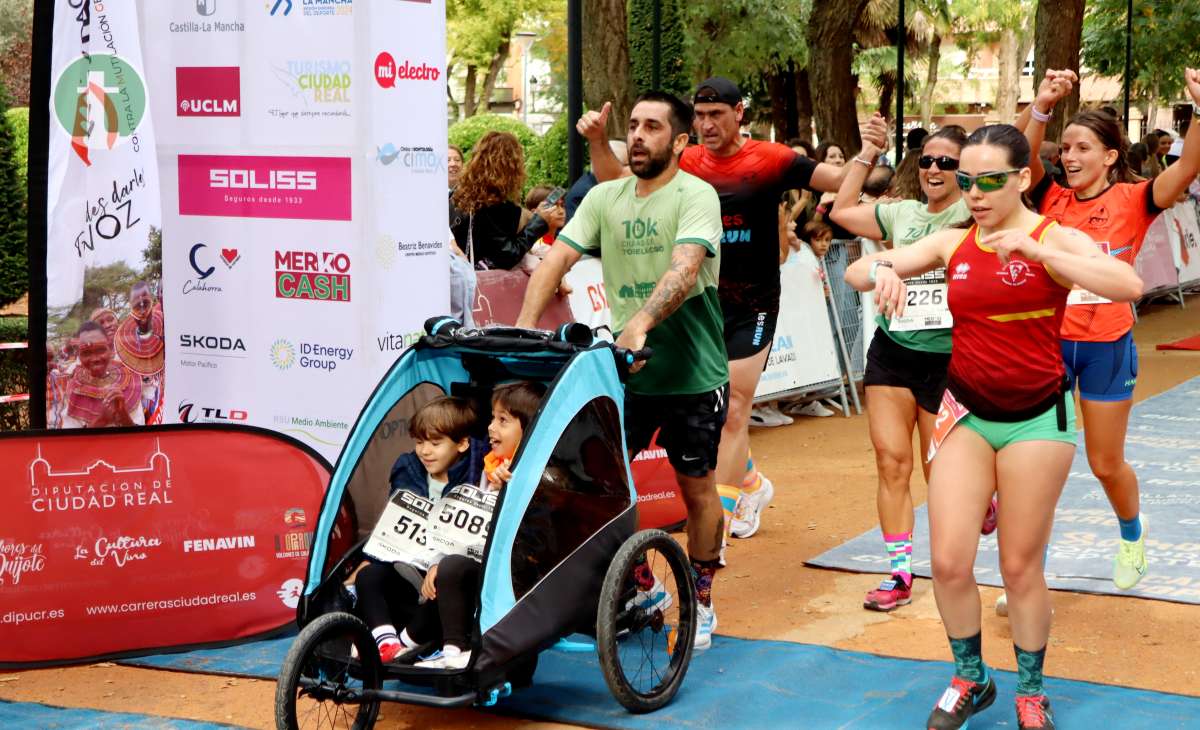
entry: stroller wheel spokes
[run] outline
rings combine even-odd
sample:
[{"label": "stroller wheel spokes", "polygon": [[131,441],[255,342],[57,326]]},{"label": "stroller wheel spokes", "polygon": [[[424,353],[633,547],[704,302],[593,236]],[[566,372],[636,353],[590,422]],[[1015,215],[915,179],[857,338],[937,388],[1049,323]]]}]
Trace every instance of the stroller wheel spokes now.
[{"label": "stroller wheel spokes", "polygon": [[673,697],[685,675],[692,651],[696,621],[695,589],[689,562],[678,544],[663,531],[649,530],[637,533],[623,545],[610,565],[601,595],[597,621],[597,647],[607,683],[619,702],[632,712],[648,712],[667,704]]},{"label": "stroller wheel spokes", "polygon": [[[381,669],[375,643],[366,625],[356,617],[345,613],[332,613],[321,616],[305,627],[293,643],[285,660],[277,683],[276,702],[276,726],[281,730],[300,730],[305,728],[364,730],[374,725],[379,709],[379,700],[370,696],[370,692],[379,690],[382,684]],[[359,658],[351,658],[351,646],[355,646]]]}]

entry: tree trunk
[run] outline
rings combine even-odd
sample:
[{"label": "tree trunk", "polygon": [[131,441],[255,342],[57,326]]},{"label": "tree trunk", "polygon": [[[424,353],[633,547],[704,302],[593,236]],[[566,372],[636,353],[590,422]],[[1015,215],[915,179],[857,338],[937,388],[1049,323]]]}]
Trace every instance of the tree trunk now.
[{"label": "tree trunk", "polygon": [[931,41],[927,59],[927,71],[925,84],[922,90],[920,106],[921,126],[926,129],[930,128],[932,115],[933,103],[939,71],[940,57],[941,36],[935,34]]},{"label": "tree trunk", "polygon": [[446,75],[447,82],[446,90],[451,119],[451,124],[460,119],[461,113],[461,107],[457,100],[453,97],[449,81],[452,77],[454,68],[453,62],[447,64]]},{"label": "tree trunk", "polygon": [[796,73],[797,134],[798,137],[811,143],[813,138],[813,106],[808,69],[802,69]]},{"label": "tree trunk", "polygon": [[1018,57],[1019,45],[1016,32],[1010,28],[1004,28],[1001,33],[997,57],[998,74],[997,94],[994,107],[995,121],[1001,123],[1007,123],[1014,119],[1019,91],[1020,68],[1022,59]]},{"label": "tree trunk", "polygon": [[[1041,81],[1047,69],[1070,69],[1078,73],[1080,68],[1079,59],[1085,0],[1038,0],[1036,19],[1034,87]],[[1058,106],[1046,129],[1046,140],[1056,141],[1060,139],[1066,121],[1075,114],[1079,106],[1079,86],[1075,85],[1071,95]]]},{"label": "tree trunk", "polygon": [[790,68],[768,74],[767,80],[771,101],[771,119],[776,141],[781,143],[798,136],[799,126],[797,103],[796,74]]},{"label": "tree trunk", "polygon": [[811,54],[809,66],[814,116],[817,134],[820,139],[833,140],[849,149],[858,149],[861,145],[856,104],[856,85],[852,72],[853,28],[868,0],[825,0],[814,4],[807,34],[808,48],[820,50]]},{"label": "tree trunk", "polygon": [[895,102],[895,95],[897,90],[896,75],[894,74],[885,73],[876,80],[879,88],[879,112],[885,119],[892,120],[896,111]]},{"label": "tree trunk", "polygon": [[510,43],[506,39],[499,47],[490,64],[485,80],[481,99],[479,101],[478,108],[485,112],[490,111],[490,105],[494,92],[496,81],[503,64],[509,53]]},{"label": "tree trunk", "polygon": [[608,100],[614,105],[609,120],[609,136],[623,138],[634,96],[627,34],[628,30],[625,0],[583,0],[583,86],[585,107],[598,110]]},{"label": "tree trunk", "polygon": [[469,118],[475,115],[476,111],[476,101],[477,67],[473,64],[467,64],[464,87],[463,112],[464,118]]}]

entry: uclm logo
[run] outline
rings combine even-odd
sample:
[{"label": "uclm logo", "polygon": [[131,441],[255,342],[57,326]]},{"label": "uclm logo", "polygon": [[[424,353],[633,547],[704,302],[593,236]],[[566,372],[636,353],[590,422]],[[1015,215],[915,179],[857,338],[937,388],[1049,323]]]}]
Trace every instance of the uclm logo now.
[{"label": "uclm logo", "polygon": [[204,155],[178,155],[180,215],[351,221],[351,162],[349,158],[320,157]]},{"label": "uclm logo", "polygon": [[239,117],[241,112],[240,99],[240,71],[238,67],[178,67],[176,70],[177,116],[186,117]]}]

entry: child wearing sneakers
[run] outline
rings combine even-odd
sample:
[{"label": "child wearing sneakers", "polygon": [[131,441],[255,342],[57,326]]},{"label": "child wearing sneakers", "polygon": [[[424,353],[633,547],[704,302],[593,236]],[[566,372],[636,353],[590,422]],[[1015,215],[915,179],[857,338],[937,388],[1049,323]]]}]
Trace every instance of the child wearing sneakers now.
[{"label": "child wearing sneakers", "polygon": [[[405,490],[437,502],[448,485],[477,482],[483,469],[487,447],[483,441],[469,436],[478,416],[470,402],[457,397],[439,397],[426,404],[415,413],[409,424],[409,434],[416,441],[414,450],[399,456],[390,473],[391,494]],[[354,578],[358,612],[371,629],[383,662],[390,662],[402,653],[419,645],[406,631],[398,632],[396,626],[406,626],[416,616],[419,600],[418,590],[390,563],[367,559]]]},{"label": "child wearing sneakers", "polygon": [[[481,565],[472,558],[459,555],[449,555],[430,568],[421,587],[421,595],[427,600],[410,629],[413,638],[419,642],[432,640],[439,626],[443,644],[441,652],[418,663],[417,667],[436,669],[464,669],[470,662],[472,624],[481,575]],[[492,418],[487,429],[491,450],[484,459],[484,488],[499,490],[511,479],[510,466],[523,437],[524,432],[532,420],[546,391],[545,386],[535,382],[516,382],[495,387],[492,397]]]}]

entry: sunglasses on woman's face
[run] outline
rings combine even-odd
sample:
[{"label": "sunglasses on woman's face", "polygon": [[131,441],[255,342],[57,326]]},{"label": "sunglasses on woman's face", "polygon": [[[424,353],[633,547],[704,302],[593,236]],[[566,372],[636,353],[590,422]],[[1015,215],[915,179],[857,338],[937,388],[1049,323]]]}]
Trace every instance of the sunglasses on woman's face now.
[{"label": "sunglasses on woman's face", "polygon": [[959,164],[959,160],[948,156],[936,156],[922,155],[917,162],[920,169],[929,169],[935,162],[939,170],[946,171],[953,171],[958,169]]},{"label": "sunglasses on woman's face", "polygon": [[962,172],[956,172],[956,181],[959,188],[964,192],[969,192],[973,186],[978,186],[981,192],[988,193],[1001,189],[1007,184],[1010,174],[1019,173],[1019,168],[1004,171],[989,172],[974,176],[968,175]]}]

